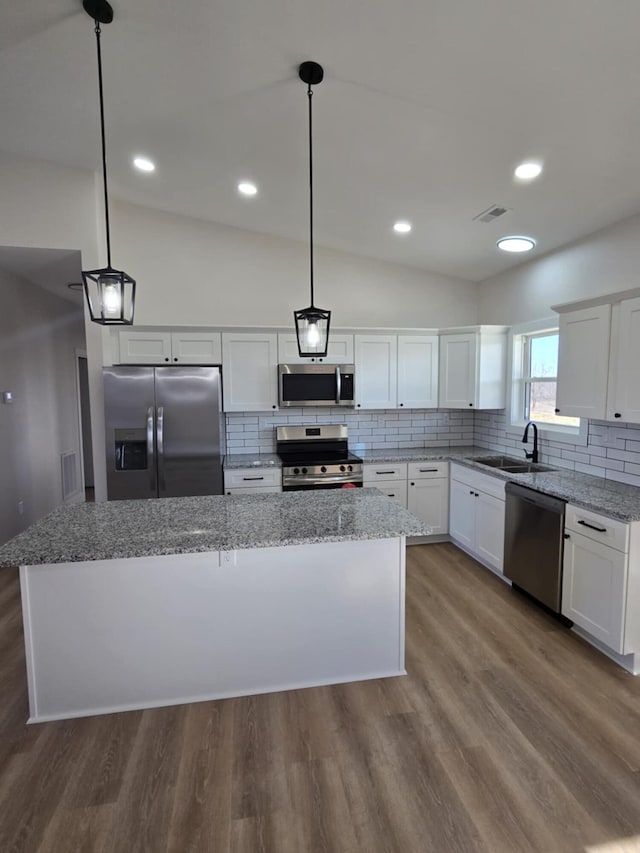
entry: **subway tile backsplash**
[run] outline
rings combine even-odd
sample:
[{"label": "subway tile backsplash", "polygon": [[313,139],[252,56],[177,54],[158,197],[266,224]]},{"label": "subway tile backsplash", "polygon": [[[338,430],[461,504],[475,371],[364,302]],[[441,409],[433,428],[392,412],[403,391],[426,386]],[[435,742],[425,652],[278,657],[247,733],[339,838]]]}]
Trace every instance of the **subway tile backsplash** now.
[{"label": "subway tile backsplash", "polygon": [[[226,416],[227,453],[265,453],[275,451],[275,427],[284,424],[347,424],[349,428],[349,447],[355,452],[368,449],[407,448],[473,445],[520,457],[524,450],[520,433],[507,432],[505,411],[423,410],[382,410],[352,411],[337,407],[328,409],[294,408],[272,414],[265,412],[232,413]],[[640,425],[620,424],[593,420],[588,423],[588,442],[586,446],[567,441],[539,439],[540,459],[542,463],[640,486]]]},{"label": "subway tile backsplash", "polygon": [[275,451],[275,426],[290,424],[310,425],[321,424],[347,424],[349,431],[349,448],[355,452],[366,449],[415,448],[434,446],[459,446],[472,444],[474,433],[474,413],[458,410],[414,410],[410,411],[388,410],[353,411],[337,407],[326,409],[293,408],[273,414],[262,412],[233,413],[226,416],[227,453],[263,453]]},{"label": "subway tile backsplash", "polygon": [[[539,439],[540,462],[556,467],[564,468],[633,485],[640,486],[640,424],[620,424],[594,420],[588,422],[587,446],[565,441]],[[521,434],[506,431],[506,417],[504,411],[477,411],[474,415],[475,426],[473,443],[477,446],[507,454],[519,456],[523,454],[524,447],[521,441]],[[532,433],[528,438],[531,444]]]}]

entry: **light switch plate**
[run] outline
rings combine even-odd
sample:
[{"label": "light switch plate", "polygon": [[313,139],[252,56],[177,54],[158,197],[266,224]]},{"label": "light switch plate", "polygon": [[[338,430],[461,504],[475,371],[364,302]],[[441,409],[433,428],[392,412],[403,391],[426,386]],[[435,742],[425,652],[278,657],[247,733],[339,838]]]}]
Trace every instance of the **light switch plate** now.
[{"label": "light switch plate", "polygon": [[9,404],[13,402],[13,395],[11,391],[6,391],[2,392],[2,402],[6,404]]}]

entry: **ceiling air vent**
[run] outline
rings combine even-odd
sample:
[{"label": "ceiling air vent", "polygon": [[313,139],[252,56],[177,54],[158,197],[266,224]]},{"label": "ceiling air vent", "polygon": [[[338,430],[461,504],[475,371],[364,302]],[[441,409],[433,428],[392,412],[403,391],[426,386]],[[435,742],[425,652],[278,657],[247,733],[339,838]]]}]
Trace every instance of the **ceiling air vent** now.
[{"label": "ceiling air vent", "polygon": [[491,206],[474,217],[473,216],[473,221],[478,221],[486,223],[489,223],[494,221],[508,212],[508,208],[498,205],[491,205]]}]

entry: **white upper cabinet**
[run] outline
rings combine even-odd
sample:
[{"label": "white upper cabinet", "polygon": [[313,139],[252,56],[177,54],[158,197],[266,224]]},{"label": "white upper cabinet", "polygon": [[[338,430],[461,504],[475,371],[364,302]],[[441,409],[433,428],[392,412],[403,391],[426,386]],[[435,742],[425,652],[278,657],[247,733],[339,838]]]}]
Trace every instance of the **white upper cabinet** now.
[{"label": "white upper cabinet", "polygon": [[397,402],[397,335],[355,335],[356,407],[367,409],[385,409],[396,408]]},{"label": "white upper cabinet", "polygon": [[447,409],[490,408],[505,408],[506,334],[504,327],[481,327],[476,330],[440,335],[439,362],[439,407]]},{"label": "white upper cabinet", "polygon": [[136,331],[119,331],[119,364],[138,364],[157,365],[171,362],[171,331],[148,332]]},{"label": "white upper cabinet", "polygon": [[619,420],[630,423],[640,423],[640,374],[638,368],[640,364],[640,297],[622,301],[613,307],[609,388],[606,416],[608,420]]},{"label": "white upper cabinet", "polygon": [[277,408],[277,366],[278,362],[277,335],[265,333],[222,333],[222,365],[224,411],[258,411],[273,410]]},{"label": "white upper cabinet", "polygon": [[123,364],[141,364],[152,365],[173,364],[212,365],[221,363],[221,334],[217,332],[119,331],[119,362]]},{"label": "white upper cabinet", "polygon": [[439,340],[437,335],[399,335],[397,341],[397,403],[399,408],[438,408],[438,354]]},{"label": "white upper cabinet", "polygon": [[354,364],[354,336],[347,334],[334,334],[330,332],[326,357],[301,357],[298,351],[297,338],[295,334],[285,333],[278,334],[278,357],[279,363],[287,364],[317,362],[332,364]]},{"label": "white upper cabinet", "polygon": [[559,323],[558,375],[556,399],[556,412],[564,416],[602,419],[606,415],[611,309],[611,305],[605,304],[560,314]]}]

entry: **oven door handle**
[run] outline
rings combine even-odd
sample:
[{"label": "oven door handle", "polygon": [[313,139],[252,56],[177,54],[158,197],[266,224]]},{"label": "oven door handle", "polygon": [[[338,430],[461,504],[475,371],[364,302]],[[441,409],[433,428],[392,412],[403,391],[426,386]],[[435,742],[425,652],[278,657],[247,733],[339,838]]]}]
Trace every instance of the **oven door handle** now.
[{"label": "oven door handle", "polygon": [[339,366],[336,366],[335,372],[336,378],[336,398],[335,402],[339,405],[341,402],[342,380],[340,368]]}]

